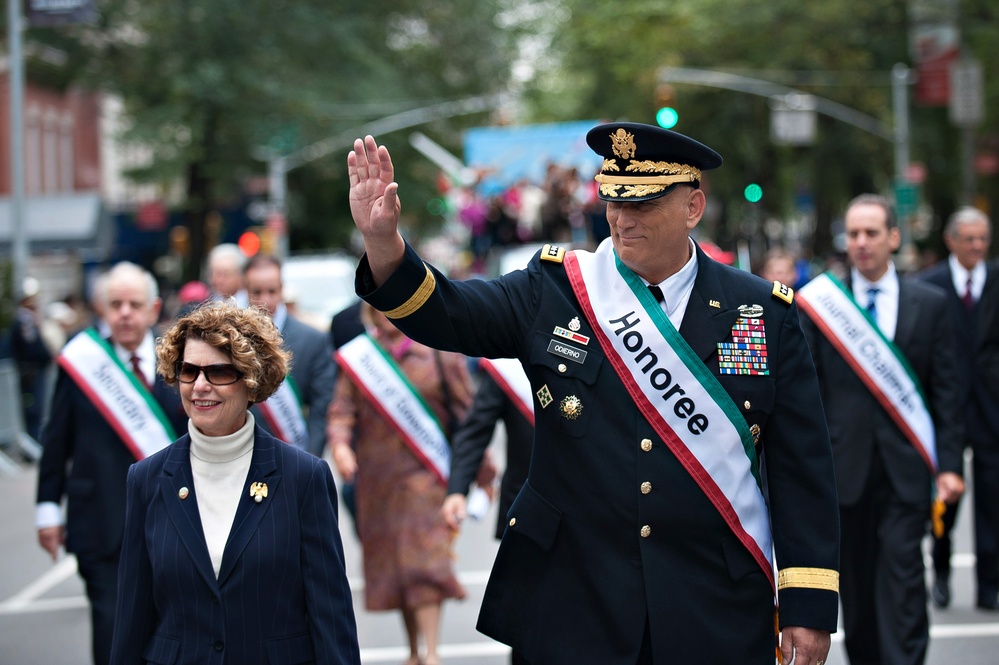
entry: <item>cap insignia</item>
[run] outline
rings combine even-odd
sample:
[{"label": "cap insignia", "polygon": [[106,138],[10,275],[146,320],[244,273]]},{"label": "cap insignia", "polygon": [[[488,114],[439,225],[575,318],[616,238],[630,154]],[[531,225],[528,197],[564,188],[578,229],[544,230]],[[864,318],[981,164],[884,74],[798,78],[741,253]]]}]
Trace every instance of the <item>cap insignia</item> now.
[{"label": "cap insignia", "polygon": [[635,171],[646,173],[661,173],[669,175],[692,176],[692,179],[701,180],[701,173],[700,169],[689,165],[671,162],[666,162],[646,160],[640,161],[632,160],[625,170],[631,172]]},{"label": "cap insignia", "polygon": [[612,143],[612,147],[614,154],[623,159],[631,159],[635,154],[637,148],[634,142],[634,135],[628,132],[622,128],[618,128],[614,134],[610,135]]},{"label": "cap insignia", "polygon": [[601,172],[616,171],[620,171],[615,159],[604,159],[601,168]]}]

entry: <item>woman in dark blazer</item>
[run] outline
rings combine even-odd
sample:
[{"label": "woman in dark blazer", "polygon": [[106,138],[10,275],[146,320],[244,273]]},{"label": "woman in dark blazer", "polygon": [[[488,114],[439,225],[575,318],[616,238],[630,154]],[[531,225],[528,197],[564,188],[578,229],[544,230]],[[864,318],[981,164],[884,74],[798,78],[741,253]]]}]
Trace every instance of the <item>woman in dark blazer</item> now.
[{"label": "woman in dark blazer", "polygon": [[288,373],[290,354],[281,349],[281,337],[265,312],[212,302],[180,319],[157,344],[158,370],[169,384],[179,383],[181,399],[189,417],[188,433],[164,450],[132,466],[128,474],[126,530],[119,572],[120,588],[111,661],[113,665],[211,663],[234,665],[360,664],[357,634],[338,527],[336,491],[329,466],[323,461],[274,439],[255,425],[249,406],[272,395]]}]

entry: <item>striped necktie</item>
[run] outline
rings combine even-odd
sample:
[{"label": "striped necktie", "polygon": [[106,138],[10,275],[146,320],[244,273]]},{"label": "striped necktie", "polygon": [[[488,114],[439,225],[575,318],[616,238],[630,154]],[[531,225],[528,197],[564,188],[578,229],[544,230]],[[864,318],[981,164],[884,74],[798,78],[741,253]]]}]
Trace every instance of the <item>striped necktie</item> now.
[{"label": "striped necktie", "polygon": [[866,308],[869,315],[877,325],[876,297],[880,290],[879,288],[873,287],[867,290],[868,300]]}]

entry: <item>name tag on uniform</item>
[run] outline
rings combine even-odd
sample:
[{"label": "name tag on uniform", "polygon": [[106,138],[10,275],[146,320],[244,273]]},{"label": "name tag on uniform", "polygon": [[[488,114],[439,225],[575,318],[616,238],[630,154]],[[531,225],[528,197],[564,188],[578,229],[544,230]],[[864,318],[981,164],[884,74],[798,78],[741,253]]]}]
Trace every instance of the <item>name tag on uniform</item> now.
[{"label": "name tag on uniform", "polygon": [[550,353],[575,362],[582,364],[587,356],[587,351],[564,343],[553,339],[546,350]]}]

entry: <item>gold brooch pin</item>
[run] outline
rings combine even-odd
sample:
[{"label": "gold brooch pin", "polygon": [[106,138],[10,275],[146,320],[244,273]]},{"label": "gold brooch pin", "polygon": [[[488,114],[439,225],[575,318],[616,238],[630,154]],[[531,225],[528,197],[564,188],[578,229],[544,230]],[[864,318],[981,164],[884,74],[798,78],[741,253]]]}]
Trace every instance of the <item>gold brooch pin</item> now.
[{"label": "gold brooch pin", "polygon": [[583,408],[581,401],[576,395],[569,395],[560,402],[560,409],[563,416],[570,420],[574,420],[579,417]]},{"label": "gold brooch pin", "polygon": [[254,482],[250,487],[250,496],[259,504],[268,494],[268,489],[266,483],[258,482]]},{"label": "gold brooch pin", "polygon": [[181,487],[179,490],[178,495],[181,500],[182,500],[186,499],[189,495],[189,489],[186,487]]}]

